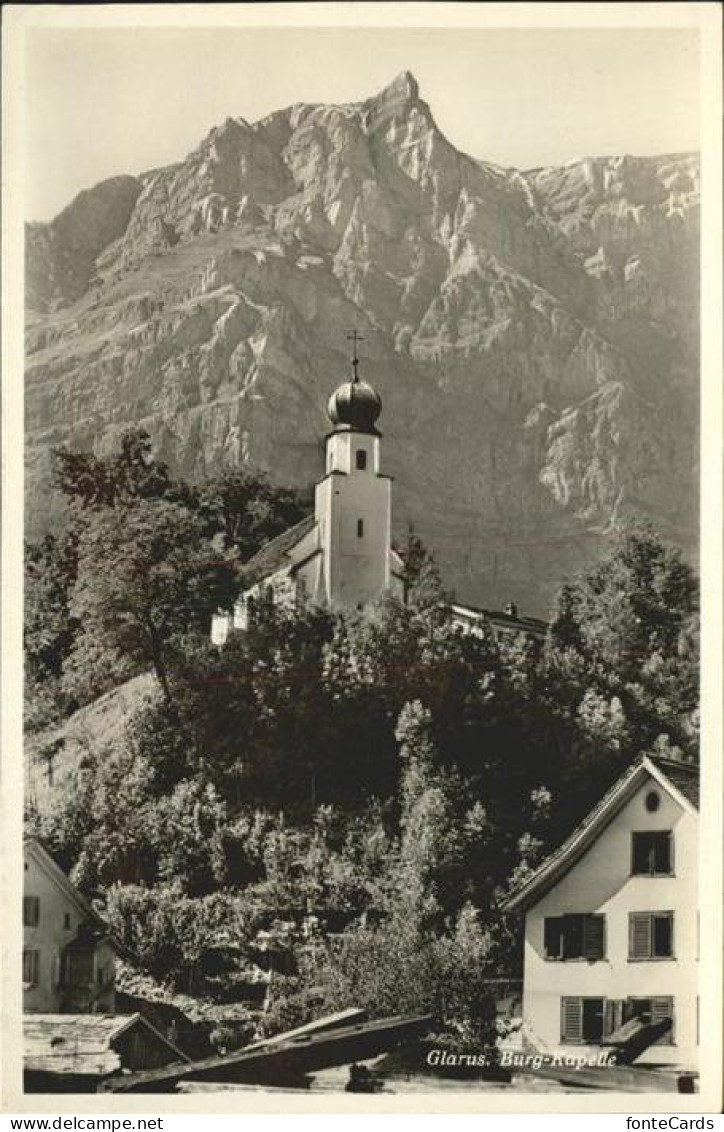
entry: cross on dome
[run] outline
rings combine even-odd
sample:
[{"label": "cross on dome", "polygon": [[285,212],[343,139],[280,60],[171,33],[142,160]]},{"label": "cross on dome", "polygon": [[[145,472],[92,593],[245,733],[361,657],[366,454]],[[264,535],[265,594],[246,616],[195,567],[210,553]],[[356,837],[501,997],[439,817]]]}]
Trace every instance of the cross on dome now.
[{"label": "cross on dome", "polygon": [[359,380],[358,371],[359,359],[357,355],[357,343],[364,340],[363,338],[357,331],[355,327],[352,332],[346,336],[348,340],[353,342],[353,356],[351,360],[353,368],[353,380],[356,384]]}]

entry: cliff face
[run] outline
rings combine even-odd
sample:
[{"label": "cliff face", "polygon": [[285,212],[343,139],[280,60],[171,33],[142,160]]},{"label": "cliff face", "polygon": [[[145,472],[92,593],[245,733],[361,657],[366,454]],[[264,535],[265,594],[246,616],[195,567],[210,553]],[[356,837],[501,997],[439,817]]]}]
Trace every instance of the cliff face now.
[{"label": "cliff face", "polygon": [[698,345],[698,161],[693,156],[594,158],[527,172],[502,169],[457,152],[441,134],[411,75],[403,74],[374,99],[348,106],[295,105],[254,124],[230,118],[180,164],[133,178],[115,179],[79,196],[52,225],[28,227],[29,295],[26,389],[29,530],[38,530],[56,519],[47,489],[50,446],[66,443],[107,451],[129,422],[143,423],[174,470],[195,478],[244,460],[262,466],[281,482],[307,485],[320,474],[327,396],[349,372],[347,335],[354,325],[362,335],[362,373],[382,394],[385,469],[395,476],[394,517],[400,534],[410,521],[432,547],[459,598],[494,605],[511,598],[531,612],[543,612],[560,579],[594,554],[614,521],[635,511],[684,546],[694,545],[696,525]]}]

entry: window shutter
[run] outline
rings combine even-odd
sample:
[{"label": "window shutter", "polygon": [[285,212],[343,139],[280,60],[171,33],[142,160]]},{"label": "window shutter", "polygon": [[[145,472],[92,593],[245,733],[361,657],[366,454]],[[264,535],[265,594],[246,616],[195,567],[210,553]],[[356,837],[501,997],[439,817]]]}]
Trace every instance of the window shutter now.
[{"label": "window shutter", "polygon": [[583,953],[585,958],[591,960],[602,959],[605,954],[605,917],[600,914],[591,914],[584,917],[584,934]]},{"label": "window shutter", "polygon": [[673,913],[659,913],[653,915],[652,934],[652,954],[658,957],[670,957],[673,953]]},{"label": "window shutter", "polygon": [[655,1044],[671,1044],[673,1040],[673,997],[660,997],[651,999],[651,1019],[652,1025],[659,1023],[666,1019],[671,1020],[671,1027],[659,1038]]},{"label": "window shutter", "polygon": [[655,836],[654,843],[654,871],[657,873],[670,874],[672,870],[672,855],[671,851],[672,845],[672,838],[671,833],[666,833]]},{"label": "window shutter", "polygon": [[622,1026],[624,1017],[624,1008],[625,1004],[623,1000],[606,1000],[605,1005],[605,1021],[604,1036],[610,1036]]},{"label": "window shutter", "polygon": [[583,1020],[582,999],[578,997],[562,997],[561,1002],[561,1031],[562,1041],[581,1042],[583,1035]]},{"label": "window shutter", "polygon": [[39,898],[35,896],[25,896],[23,899],[23,922],[24,926],[37,926],[39,922]]},{"label": "window shutter", "polygon": [[639,833],[632,833],[632,872],[636,875],[646,874],[650,871],[649,864],[648,844],[646,836]]},{"label": "window shutter", "polygon": [[649,913],[629,913],[629,959],[645,959],[651,956],[651,917]]}]

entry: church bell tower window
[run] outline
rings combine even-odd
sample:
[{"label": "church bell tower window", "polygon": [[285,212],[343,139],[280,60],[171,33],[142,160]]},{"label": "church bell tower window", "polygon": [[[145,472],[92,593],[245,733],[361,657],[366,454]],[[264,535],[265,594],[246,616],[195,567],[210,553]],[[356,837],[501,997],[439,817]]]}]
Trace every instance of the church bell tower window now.
[{"label": "church bell tower window", "polygon": [[365,470],[367,465],[367,452],[363,449],[358,449],[356,452],[356,468],[359,470]]}]

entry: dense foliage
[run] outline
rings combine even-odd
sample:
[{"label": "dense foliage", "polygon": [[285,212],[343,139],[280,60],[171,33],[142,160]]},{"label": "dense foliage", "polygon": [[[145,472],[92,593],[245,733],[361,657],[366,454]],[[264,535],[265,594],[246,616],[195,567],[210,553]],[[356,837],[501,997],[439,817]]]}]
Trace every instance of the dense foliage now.
[{"label": "dense foliage", "polygon": [[436,565],[413,534],[404,549],[407,602],[384,601],[349,615],[259,605],[248,629],[219,649],[208,641],[209,614],[231,603],[243,579],[243,564],[262,542],[301,517],[303,505],[296,497],[247,472],[227,473],[194,489],[176,481],[152,457],[146,436],[131,433],[112,458],[59,455],[59,482],[71,505],[66,533],[29,547],[26,610],[28,725],[41,752],[63,742],[54,728],[73,709],[142,670],[154,672],[159,692],[138,702],[121,735],[90,751],[29,819],[81,887],[96,898],[145,971],[173,988],[223,1001],[258,999],[261,970],[272,971],[261,1030],[295,1024],[327,1007],[364,1006],[373,1014],[429,1010],[441,1031],[463,1044],[489,1044],[496,1028],[492,985],[520,973],[515,927],[499,915],[500,900],[570,828],[624,767],[643,752],[696,759],[698,674],[697,593],[694,577],[679,555],[648,530],[624,531],[603,561],[560,590],[546,641],[463,634],[451,621]]}]

